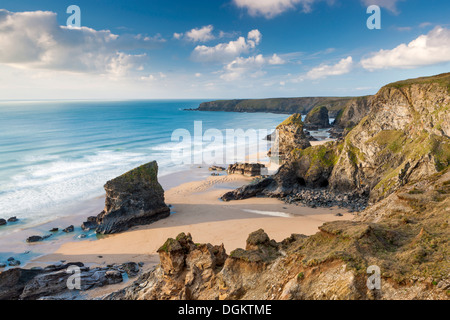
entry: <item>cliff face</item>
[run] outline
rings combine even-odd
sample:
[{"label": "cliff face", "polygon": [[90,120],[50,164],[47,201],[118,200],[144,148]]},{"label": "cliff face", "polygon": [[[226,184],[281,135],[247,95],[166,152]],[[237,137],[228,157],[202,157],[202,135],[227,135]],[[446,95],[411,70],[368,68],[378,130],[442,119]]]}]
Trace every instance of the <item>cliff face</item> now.
[{"label": "cliff face", "polygon": [[331,116],[335,117],[339,112],[352,98],[332,97],[306,97],[302,98],[289,98],[267,99],[228,100],[221,100],[202,103],[197,110],[200,111],[216,111],[239,112],[247,112],[251,113],[256,112],[265,112],[287,114],[292,114],[296,113],[307,114],[315,107],[319,105],[327,107]]},{"label": "cliff face", "polygon": [[335,120],[334,125],[336,128],[343,129],[351,129],[357,125],[364,117],[368,115],[370,111],[371,103],[372,96],[367,96],[365,97],[361,97],[355,98],[350,100],[344,108],[340,111]]},{"label": "cliff face", "polygon": [[158,167],[156,162],[152,162],[135,169],[127,173],[106,183],[105,188],[106,193],[105,210],[96,217],[92,217],[82,225],[84,229],[95,229],[97,233],[110,234],[121,232],[126,230],[134,226],[148,224],[169,216],[171,211],[164,202],[164,191],[157,179]]},{"label": "cliff face", "polygon": [[401,186],[411,181],[419,180],[441,171],[450,165],[450,98],[449,89],[446,84],[450,83],[450,74],[446,74],[427,81],[421,80],[392,84],[385,87],[371,100],[371,113],[365,118],[348,134],[343,143],[341,152],[330,178],[331,189],[339,191],[363,190],[369,193],[374,202],[385,197]]},{"label": "cliff face", "polygon": [[[227,256],[223,246],[195,245],[190,237],[183,234],[176,239],[171,239],[160,249],[161,265],[127,288],[108,297],[112,299],[307,299],[450,299],[449,227],[450,215],[450,73],[438,76],[405,81],[385,86],[370,102],[370,113],[341,141],[328,143],[322,146],[292,149],[286,162],[275,176],[226,194],[223,200],[235,200],[259,195],[284,197],[306,186],[313,188],[322,187],[338,192],[347,190],[371,196],[372,205],[356,215],[353,221],[330,222],[323,225],[318,233],[310,237],[296,234],[278,244],[261,230],[251,234],[244,249],[237,249]],[[367,285],[369,266],[378,266],[381,272],[381,289],[370,290]]]}]

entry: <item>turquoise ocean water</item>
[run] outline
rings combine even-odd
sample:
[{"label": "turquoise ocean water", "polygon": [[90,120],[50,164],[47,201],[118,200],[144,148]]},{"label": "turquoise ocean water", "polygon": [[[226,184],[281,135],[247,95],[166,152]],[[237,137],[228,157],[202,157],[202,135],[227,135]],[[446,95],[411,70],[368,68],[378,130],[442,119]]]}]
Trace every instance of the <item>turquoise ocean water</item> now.
[{"label": "turquoise ocean water", "polygon": [[[213,112],[190,112],[183,109],[197,107],[201,101],[178,101],[67,102],[55,101],[23,102],[0,102],[0,219],[16,216],[31,225],[45,222],[65,216],[65,207],[103,195],[105,182],[133,168],[153,160],[157,160],[160,168],[160,176],[187,169],[187,165],[174,164],[172,160],[172,153],[177,144],[170,140],[175,129],[185,129],[194,132],[194,121],[202,121],[203,130],[216,129],[223,131],[227,129],[273,129],[288,116],[284,115]],[[201,142],[207,147],[208,142]]]}]

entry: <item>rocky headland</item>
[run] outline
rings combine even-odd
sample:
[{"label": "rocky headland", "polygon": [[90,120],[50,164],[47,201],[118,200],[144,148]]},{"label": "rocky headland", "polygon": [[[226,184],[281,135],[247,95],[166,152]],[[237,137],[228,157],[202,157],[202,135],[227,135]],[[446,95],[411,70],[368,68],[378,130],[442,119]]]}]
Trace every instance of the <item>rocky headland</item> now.
[{"label": "rocky headland", "polygon": [[[227,256],[223,247],[206,244],[195,244],[189,235],[181,234],[175,239],[169,239],[159,251],[162,264],[143,276],[131,286],[112,295],[107,299],[259,299],[263,300],[278,299],[375,299],[395,300],[400,299],[450,299],[449,227],[450,215],[450,73],[437,76],[397,82],[383,87],[368,103],[369,112],[340,140],[315,147],[295,148],[286,156],[284,164],[276,175],[226,194],[222,198],[228,201],[258,196],[283,198],[287,201],[309,201],[304,191],[321,193],[317,200],[329,206],[326,193],[332,193],[351,204],[365,198],[368,204],[361,205],[353,221],[340,221],[323,224],[318,233],[309,237],[297,233],[279,243],[274,241],[261,229],[248,237],[246,248],[233,251]],[[381,289],[370,289],[367,284],[369,265],[380,268],[382,284]],[[311,192],[308,198],[315,198]]]}]

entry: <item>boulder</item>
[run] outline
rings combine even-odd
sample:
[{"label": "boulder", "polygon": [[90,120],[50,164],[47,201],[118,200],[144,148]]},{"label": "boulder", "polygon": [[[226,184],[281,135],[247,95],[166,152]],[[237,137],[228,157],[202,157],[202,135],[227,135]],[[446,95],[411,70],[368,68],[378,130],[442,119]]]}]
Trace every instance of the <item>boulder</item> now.
[{"label": "boulder", "polygon": [[0,226],[6,225],[7,223],[8,222],[4,219],[0,219]]},{"label": "boulder", "polygon": [[67,233],[71,233],[74,232],[74,226],[72,225],[68,227],[64,229],[63,228],[63,232]]},{"label": "boulder", "polygon": [[38,236],[31,236],[27,238],[26,241],[26,242],[31,243],[39,242],[45,239],[42,238],[44,237]]},{"label": "boulder", "polygon": [[16,218],[18,217],[11,217],[6,221],[12,223],[14,222],[17,222],[19,219]]},{"label": "boulder", "polygon": [[97,225],[95,229],[97,233],[106,234],[112,234],[125,231],[134,226],[149,224],[170,216],[170,210],[164,201],[164,191],[157,179],[158,171],[158,165],[155,161],[139,167],[128,172],[119,177],[107,182],[104,187],[106,192],[105,209],[94,219],[92,218],[83,224],[83,227],[90,229]]}]

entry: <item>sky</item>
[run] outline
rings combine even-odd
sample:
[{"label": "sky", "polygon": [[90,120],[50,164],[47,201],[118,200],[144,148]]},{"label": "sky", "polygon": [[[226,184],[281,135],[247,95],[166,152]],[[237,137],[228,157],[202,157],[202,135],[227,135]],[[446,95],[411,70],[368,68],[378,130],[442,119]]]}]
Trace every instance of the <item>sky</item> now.
[{"label": "sky", "polygon": [[[450,72],[450,0],[174,0],[70,0],[1,0],[0,5],[0,100],[69,99],[221,99],[320,96],[357,96],[374,94],[384,85],[394,81]],[[374,13],[366,11],[372,4],[380,7],[381,29],[369,29],[366,22]],[[76,5],[80,8],[81,27],[67,27],[69,5]]]}]

